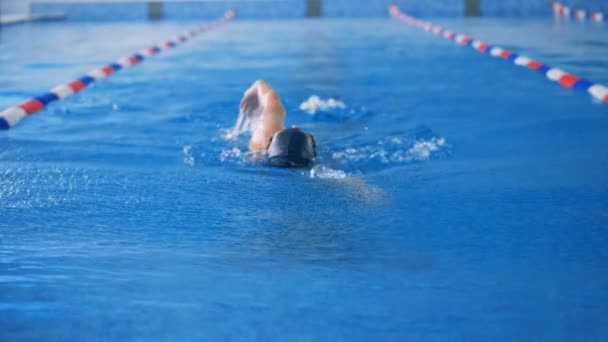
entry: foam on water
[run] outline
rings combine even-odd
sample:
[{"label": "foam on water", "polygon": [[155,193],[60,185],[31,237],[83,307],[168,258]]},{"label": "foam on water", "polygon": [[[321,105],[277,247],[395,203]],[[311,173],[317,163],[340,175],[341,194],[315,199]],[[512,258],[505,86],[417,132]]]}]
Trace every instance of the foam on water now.
[{"label": "foam on water", "polygon": [[405,158],[400,156],[401,159],[410,160],[425,160],[429,159],[432,153],[439,150],[442,147],[446,145],[446,140],[442,137],[438,138],[434,137],[428,141],[423,140],[415,142],[414,146],[407,150],[405,154]]},{"label": "foam on water", "polygon": [[307,100],[300,104],[299,109],[308,113],[311,115],[315,115],[319,111],[329,111],[335,109],[345,109],[346,107],[345,103],[339,100],[332,98],[325,100],[316,95],[312,95]]}]

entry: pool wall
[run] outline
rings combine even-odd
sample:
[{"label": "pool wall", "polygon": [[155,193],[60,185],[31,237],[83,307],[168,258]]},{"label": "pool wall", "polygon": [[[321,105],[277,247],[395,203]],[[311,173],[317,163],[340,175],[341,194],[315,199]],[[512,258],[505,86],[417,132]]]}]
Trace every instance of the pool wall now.
[{"label": "pool wall", "polygon": [[[550,0],[388,0],[231,0],[221,1],[213,0],[191,1],[152,0],[148,1],[136,0],[120,2],[104,0],[35,0],[31,1],[13,0],[3,0],[1,8],[5,14],[21,11],[28,7],[32,13],[63,13],[71,21],[138,21],[151,19],[151,7],[162,10],[160,18],[167,20],[193,20],[213,18],[223,13],[227,7],[238,7],[239,17],[243,19],[300,18],[316,12],[310,10],[311,3],[320,7],[320,15],[326,17],[385,17],[387,13],[386,7],[392,1],[413,15],[425,17],[450,17],[463,16],[466,10],[471,4],[478,5],[480,15],[487,16],[539,17],[551,15]],[[561,1],[566,5],[596,11],[608,12],[608,2],[604,0],[574,0],[572,1]]]}]

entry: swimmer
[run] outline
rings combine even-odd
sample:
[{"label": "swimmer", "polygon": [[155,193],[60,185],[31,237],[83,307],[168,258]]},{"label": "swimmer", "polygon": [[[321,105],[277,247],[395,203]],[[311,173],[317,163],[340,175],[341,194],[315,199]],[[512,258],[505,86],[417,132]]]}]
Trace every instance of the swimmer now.
[{"label": "swimmer", "polygon": [[314,137],[294,126],[290,128],[285,128],[286,113],[279,96],[269,84],[262,80],[257,80],[244,94],[240,104],[240,112],[233,131],[235,135],[248,130],[251,134],[249,148],[252,153],[261,153],[267,155],[267,161],[269,165],[279,167],[288,167],[303,168],[312,166],[316,153],[316,147]]}]

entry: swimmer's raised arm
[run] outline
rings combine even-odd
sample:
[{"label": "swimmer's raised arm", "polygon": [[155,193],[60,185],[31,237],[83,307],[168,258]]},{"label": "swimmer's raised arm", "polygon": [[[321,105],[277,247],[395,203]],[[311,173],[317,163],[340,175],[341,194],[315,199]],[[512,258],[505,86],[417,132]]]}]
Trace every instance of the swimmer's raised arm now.
[{"label": "swimmer's raised arm", "polygon": [[265,152],[273,135],[277,132],[284,129],[284,125],[286,114],[279,96],[269,84],[262,80],[257,80],[245,92],[240,104],[240,116],[237,125],[242,121],[242,116],[246,115],[248,120],[254,121],[251,128],[252,136],[249,146],[251,151],[258,152]]},{"label": "swimmer's raised arm", "polygon": [[294,126],[286,130],[284,124],[286,117],[285,109],[277,92],[266,82],[262,80],[257,80],[246,90],[240,103],[240,112],[232,136],[237,135],[246,130],[251,131],[251,138],[249,143],[250,153],[253,158],[260,159],[259,153],[265,154],[266,164],[270,166],[294,168],[309,168],[313,166],[316,155],[316,144],[313,135],[305,132]]}]

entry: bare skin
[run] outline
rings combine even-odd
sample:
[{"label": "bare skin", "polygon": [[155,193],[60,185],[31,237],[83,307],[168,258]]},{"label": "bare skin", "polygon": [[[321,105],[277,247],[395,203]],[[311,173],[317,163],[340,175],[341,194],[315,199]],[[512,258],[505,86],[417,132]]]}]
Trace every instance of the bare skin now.
[{"label": "bare skin", "polygon": [[[279,96],[270,85],[270,84],[262,80],[257,80],[245,92],[240,104],[240,112],[235,126],[232,132],[236,135],[245,131],[251,131],[252,135],[249,144],[250,152],[254,153],[266,153],[271,139],[275,133],[285,129],[286,112],[282,104]],[[346,177],[342,179],[334,179],[336,184],[344,184],[362,201],[371,205],[377,205],[383,202],[386,198],[386,194],[382,189],[372,186],[367,185],[365,181],[354,177]]]},{"label": "bare skin", "polygon": [[251,152],[257,152],[266,153],[270,140],[276,132],[283,130],[286,117],[286,113],[279,96],[270,85],[270,84],[262,80],[257,80],[252,85],[244,94],[240,104],[240,112],[235,129],[235,133],[243,129],[249,128],[252,134],[249,146]]}]

